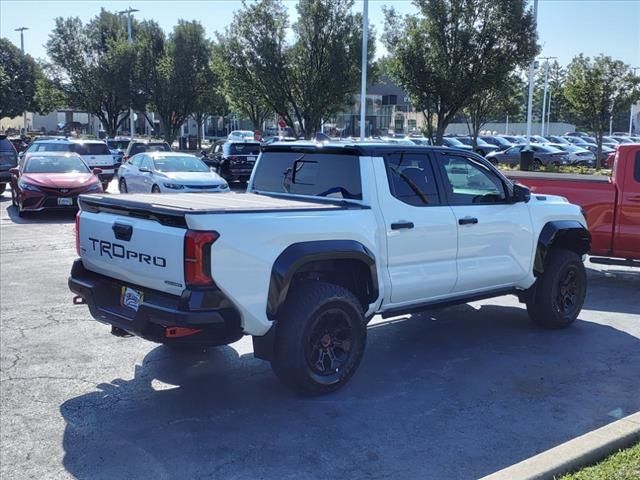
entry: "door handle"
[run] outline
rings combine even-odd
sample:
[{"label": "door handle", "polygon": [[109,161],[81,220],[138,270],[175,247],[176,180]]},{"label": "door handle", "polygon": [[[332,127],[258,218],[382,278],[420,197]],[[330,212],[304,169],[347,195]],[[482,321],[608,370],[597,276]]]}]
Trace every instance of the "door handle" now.
[{"label": "door handle", "polygon": [[396,222],[391,224],[391,229],[394,230],[406,229],[410,229],[414,228],[414,226],[413,222]]},{"label": "door handle", "polygon": [[478,219],[474,217],[465,217],[458,220],[459,225],[465,225],[476,224],[478,223]]}]

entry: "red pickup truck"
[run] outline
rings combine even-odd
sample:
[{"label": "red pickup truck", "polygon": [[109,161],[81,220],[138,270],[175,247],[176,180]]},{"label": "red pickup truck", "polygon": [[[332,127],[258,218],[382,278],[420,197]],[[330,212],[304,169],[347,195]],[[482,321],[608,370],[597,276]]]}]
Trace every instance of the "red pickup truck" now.
[{"label": "red pickup truck", "polygon": [[533,193],[561,195],[567,198],[570,202],[581,206],[585,214],[592,237],[590,256],[592,262],[601,264],[640,266],[640,144],[624,144],[619,146],[614,160],[612,176],[559,174],[553,173],[511,171],[504,173],[517,182],[529,187]]}]

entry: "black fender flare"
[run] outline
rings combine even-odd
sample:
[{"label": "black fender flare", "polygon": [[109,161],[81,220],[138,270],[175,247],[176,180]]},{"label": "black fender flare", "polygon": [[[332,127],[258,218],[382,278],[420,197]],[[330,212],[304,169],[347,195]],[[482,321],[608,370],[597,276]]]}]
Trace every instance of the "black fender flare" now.
[{"label": "black fender flare", "polygon": [[537,276],[543,273],[544,269],[544,261],[551,247],[558,247],[573,251],[579,255],[584,255],[590,250],[591,244],[591,236],[587,228],[577,220],[559,220],[547,222],[539,234],[534,263],[534,274]]},{"label": "black fender flare", "polygon": [[378,282],[375,256],[366,246],[354,240],[321,240],[296,243],[289,246],[277,257],[272,268],[267,305],[267,317],[271,320],[275,320],[278,312],[285,300],[294,276],[298,270],[307,263],[326,260],[357,260],[362,262],[367,266],[373,289],[373,299],[378,298]]}]

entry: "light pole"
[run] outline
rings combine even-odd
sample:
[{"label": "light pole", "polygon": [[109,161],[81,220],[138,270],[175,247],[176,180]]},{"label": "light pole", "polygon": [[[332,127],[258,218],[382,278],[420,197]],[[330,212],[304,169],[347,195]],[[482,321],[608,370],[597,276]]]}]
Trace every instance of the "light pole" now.
[{"label": "light pole", "polygon": [[[118,12],[121,15],[127,13],[127,18],[128,40],[129,45],[133,44],[132,35],[132,29],[131,14],[140,10],[134,9],[130,7],[128,9]],[[132,142],[135,136],[134,115],[132,107],[130,102],[129,114],[130,120],[130,136]],[[130,84],[132,79],[129,79]],[[130,89],[131,91],[131,84]]]},{"label": "light pole", "polygon": [[[528,81],[529,81],[528,95],[527,110],[527,126],[526,130],[527,134],[526,141],[526,146],[525,150],[530,151],[530,139],[532,127],[532,112],[533,90],[533,86],[534,74],[537,62],[534,58],[531,63],[529,67]],[[533,18],[536,25],[536,31],[537,29],[537,20],[538,0],[534,0],[533,11]]]},{"label": "light pole", "polygon": [[[20,37],[21,49],[23,56],[25,52],[24,49],[24,31],[30,29],[27,27],[21,27],[14,29],[14,31],[19,31],[20,33]],[[27,131],[27,112],[23,110],[23,134],[26,135]]]},{"label": "light pole", "polygon": [[544,89],[542,106],[541,125],[541,136],[544,136],[545,130],[545,118],[546,100],[548,88],[549,59],[554,59],[557,57],[541,57],[541,60],[545,60],[544,67]]},{"label": "light pole", "polygon": [[[629,128],[629,135],[630,137],[633,133],[633,105],[634,107],[633,101],[630,106]],[[640,70],[640,67],[632,67],[631,69],[632,71],[632,75],[636,76],[635,75],[636,70]]]},{"label": "light pole", "polygon": [[361,72],[360,120],[360,136],[361,140],[364,140],[366,131],[365,127],[366,109],[366,93],[367,71],[368,47],[368,0],[364,0],[363,11],[363,28]]}]

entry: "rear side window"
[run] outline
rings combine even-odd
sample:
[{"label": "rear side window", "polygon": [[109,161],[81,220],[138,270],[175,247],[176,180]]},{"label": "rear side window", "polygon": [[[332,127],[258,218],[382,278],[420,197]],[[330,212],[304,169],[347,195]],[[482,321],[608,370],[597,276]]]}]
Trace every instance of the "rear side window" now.
[{"label": "rear side window", "polygon": [[163,143],[147,143],[145,151],[150,152],[167,152],[172,151],[167,143],[161,142]]},{"label": "rear side window", "polygon": [[285,152],[267,152],[262,154],[254,175],[254,189],[261,192],[283,193],[344,199],[361,200],[362,196],[359,157],[354,155],[319,153]]},{"label": "rear side window", "polygon": [[71,149],[71,145],[67,143],[37,143],[33,145],[33,149],[31,148],[28,149],[29,152],[68,152],[72,151]]},{"label": "rear side window", "polygon": [[438,190],[431,164],[425,154],[411,154],[406,153],[400,154],[388,155],[385,159],[385,163],[390,191],[393,196],[399,200],[410,205],[419,206],[439,204]]},{"label": "rear side window", "polygon": [[636,153],[636,155],[634,169],[634,179],[638,182],[640,182],[640,151]]}]

